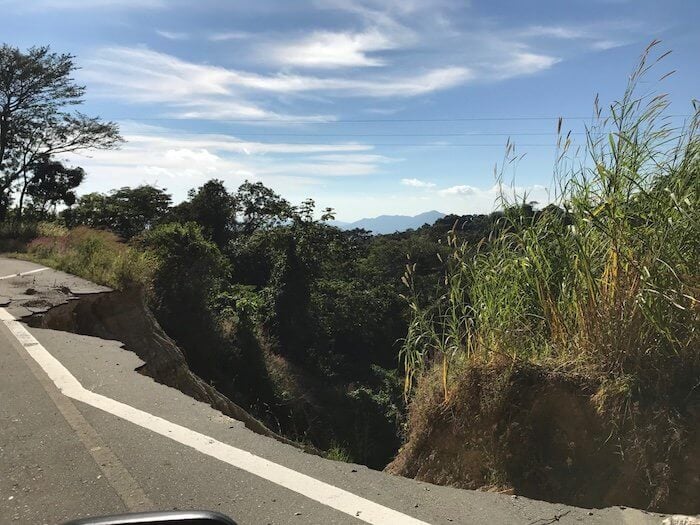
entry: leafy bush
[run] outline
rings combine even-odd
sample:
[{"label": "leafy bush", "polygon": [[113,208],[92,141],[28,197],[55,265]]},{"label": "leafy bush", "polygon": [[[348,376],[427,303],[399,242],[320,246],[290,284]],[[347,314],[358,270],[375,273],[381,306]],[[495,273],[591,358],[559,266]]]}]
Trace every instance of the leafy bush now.
[{"label": "leafy bush", "polygon": [[213,307],[222,290],[222,285],[229,271],[228,263],[214,243],[205,238],[199,225],[191,223],[170,223],[158,226],[142,235],[138,242],[138,246],[150,254],[154,263],[154,271],[149,296],[149,303],[162,326],[185,350],[189,362],[195,371],[211,373],[221,359],[221,349],[224,345],[219,333],[219,327]]},{"label": "leafy bush", "polygon": [[170,223],[159,226],[143,234],[137,244],[152,255],[156,268],[154,272],[152,302],[159,312],[172,311],[169,315],[178,316],[180,311],[184,316],[193,310],[207,310],[212,299],[219,290],[221,281],[225,278],[228,272],[228,263],[214,243],[205,239],[200,226],[192,222],[184,224]]}]

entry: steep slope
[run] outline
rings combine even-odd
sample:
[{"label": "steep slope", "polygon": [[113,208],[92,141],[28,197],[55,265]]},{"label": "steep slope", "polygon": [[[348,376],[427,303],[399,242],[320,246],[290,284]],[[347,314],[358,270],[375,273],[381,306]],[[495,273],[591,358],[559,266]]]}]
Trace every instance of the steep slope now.
[{"label": "steep slope", "polygon": [[386,471],[431,483],[470,489],[483,489],[517,494],[537,499],[591,507],[622,505],[664,512],[700,512],[700,403],[698,397],[686,400],[685,425],[675,424],[673,432],[666,432],[662,416],[669,413],[660,401],[628,406],[629,413],[623,425],[615,426],[609,414],[602,412],[593,397],[598,387],[588,379],[567,372],[526,364],[503,363],[473,366],[460,372],[461,381],[446,401],[437,376],[425,378],[410,408],[408,441]]},{"label": "steep slope", "polygon": [[30,317],[26,321],[31,326],[51,329],[115,340],[124,343],[125,348],[137,354],[146,363],[138,370],[159,382],[177,389],[195,399],[207,403],[228,416],[241,421],[251,430],[289,444],[296,444],[273,432],[231,400],[227,398],[192,372],[189,368],[182,352],[161,328],[145,304],[143,293],[140,289],[133,288],[128,290],[80,296],[79,300],[71,300]]}]

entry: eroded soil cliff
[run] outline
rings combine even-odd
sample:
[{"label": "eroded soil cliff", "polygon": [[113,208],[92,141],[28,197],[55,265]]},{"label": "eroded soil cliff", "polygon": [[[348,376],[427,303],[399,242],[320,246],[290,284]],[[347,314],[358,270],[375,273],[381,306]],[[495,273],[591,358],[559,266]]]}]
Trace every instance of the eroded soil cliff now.
[{"label": "eroded soil cliff", "polygon": [[386,471],[428,482],[465,488],[505,491],[533,498],[590,507],[623,505],[652,510],[693,513],[700,513],[700,405],[698,397],[685,400],[683,413],[674,413],[666,406],[631,403],[621,420],[602,410],[595,396],[598,387],[582,377],[534,366],[492,365],[469,367],[446,402],[438,381],[426,378],[410,408],[408,441]]}]

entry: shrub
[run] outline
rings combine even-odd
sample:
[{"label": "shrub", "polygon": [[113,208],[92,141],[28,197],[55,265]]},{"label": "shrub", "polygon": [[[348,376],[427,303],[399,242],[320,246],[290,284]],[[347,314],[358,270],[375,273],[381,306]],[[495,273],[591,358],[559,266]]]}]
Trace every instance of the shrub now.
[{"label": "shrub", "polygon": [[185,351],[189,363],[196,372],[208,374],[217,371],[224,346],[221,336],[220,324],[212,307],[220,293],[222,284],[229,271],[228,263],[215,244],[205,238],[199,225],[191,223],[171,223],[160,225],[142,235],[138,242],[140,248],[151,254],[154,268],[153,277],[148,300],[159,322],[170,336],[174,338]]},{"label": "shrub", "polygon": [[28,241],[37,236],[38,228],[37,223],[23,223],[7,220],[0,223],[0,239],[5,239],[23,241]]}]

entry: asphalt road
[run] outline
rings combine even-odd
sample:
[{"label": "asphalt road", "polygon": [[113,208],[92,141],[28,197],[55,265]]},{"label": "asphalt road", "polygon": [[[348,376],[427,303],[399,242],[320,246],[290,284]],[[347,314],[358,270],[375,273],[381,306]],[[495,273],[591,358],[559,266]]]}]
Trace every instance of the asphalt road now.
[{"label": "asphalt road", "polygon": [[21,261],[0,258],[0,482],[0,523],[58,524],[68,519],[138,510],[207,509],[223,512],[242,524],[359,524],[364,523],[429,524],[633,524],[660,523],[663,517],[633,509],[615,508],[588,510],[505,495],[455,489],[431,485],[374,471],[362,466],[327,460],[247,430],[242,423],[134,371],[142,362],[118,342],[30,327],[13,320],[75,298],[75,294],[107,292],[107,289],[66,274]]}]

